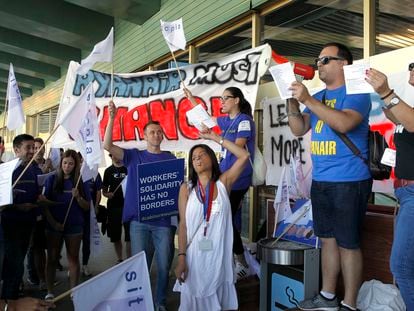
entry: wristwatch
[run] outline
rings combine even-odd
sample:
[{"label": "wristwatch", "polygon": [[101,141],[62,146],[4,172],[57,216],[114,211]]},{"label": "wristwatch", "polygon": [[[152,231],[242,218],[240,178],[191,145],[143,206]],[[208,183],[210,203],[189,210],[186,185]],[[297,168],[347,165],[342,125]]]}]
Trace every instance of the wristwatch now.
[{"label": "wristwatch", "polygon": [[385,104],[385,109],[390,109],[395,106],[399,104],[400,102],[400,98],[398,96],[394,95],[391,99],[389,103],[387,104]]}]

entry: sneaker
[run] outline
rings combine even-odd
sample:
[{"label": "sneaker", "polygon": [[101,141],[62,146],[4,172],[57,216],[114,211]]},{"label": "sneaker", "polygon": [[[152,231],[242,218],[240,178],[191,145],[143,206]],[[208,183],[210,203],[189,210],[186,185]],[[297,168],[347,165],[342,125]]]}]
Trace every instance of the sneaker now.
[{"label": "sneaker", "polygon": [[89,270],[87,265],[83,265],[82,268],[82,274],[87,277],[91,276],[92,274]]},{"label": "sneaker", "polygon": [[[342,302],[341,302],[339,307],[339,311],[354,311],[353,309],[349,308],[349,307],[342,304]],[[357,309],[355,310],[359,311],[359,309]]]},{"label": "sneaker", "polygon": [[301,310],[314,310],[333,311],[337,311],[339,306],[339,305],[338,301],[336,297],[332,299],[328,299],[324,297],[320,294],[318,294],[311,299],[310,299],[302,301],[298,304],[298,308]]},{"label": "sneaker", "polygon": [[44,300],[49,301],[50,301],[54,300],[55,296],[53,295],[55,294],[49,293],[45,296]]},{"label": "sneaker", "polygon": [[247,277],[249,275],[248,270],[248,268],[246,267],[241,263],[237,261],[236,262],[235,272],[237,276],[237,280],[240,280]]}]

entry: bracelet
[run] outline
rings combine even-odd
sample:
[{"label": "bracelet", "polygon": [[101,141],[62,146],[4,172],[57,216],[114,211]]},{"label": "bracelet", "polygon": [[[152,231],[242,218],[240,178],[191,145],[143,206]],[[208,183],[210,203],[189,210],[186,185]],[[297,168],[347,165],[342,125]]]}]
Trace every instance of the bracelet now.
[{"label": "bracelet", "polygon": [[224,141],[224,140],[222,137],[218,143],[221,145],[223,145]]},{"label": "bracelet", "polygon": [[303,115],[299,112],[291,112],[293,113],[289,113],[287,114],[288,118],[289,116],[296,117],[300,117]]},{"label": "bracelet", "polygon": [[177,257],[180,256],[186,256],[186,253],[178,253]]},{"label": "bracelet", "polygon": [[391,95],[394,91],[394,89],[391,89],[389,93],[388,93],[384,96],[379,99],[383,100]]}]

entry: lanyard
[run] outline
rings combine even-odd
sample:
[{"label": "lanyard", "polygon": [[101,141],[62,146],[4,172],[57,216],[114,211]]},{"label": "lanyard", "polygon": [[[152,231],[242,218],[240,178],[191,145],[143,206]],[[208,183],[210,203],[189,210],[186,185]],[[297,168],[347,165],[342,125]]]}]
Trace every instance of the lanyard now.
[{"label": "lanyard", "polygon": [[215,182],[211,181],[207,184],[206,189],[203,189],[203,188],[199,180],[198,179],[197,185],[197,189],[196,193],[199,200],[203,205],[203,212],[205,225],[204,230],[204,236],[206,236],[207,231],[207,227],[210,219],[212,207],[212,203],[214,194]]}]

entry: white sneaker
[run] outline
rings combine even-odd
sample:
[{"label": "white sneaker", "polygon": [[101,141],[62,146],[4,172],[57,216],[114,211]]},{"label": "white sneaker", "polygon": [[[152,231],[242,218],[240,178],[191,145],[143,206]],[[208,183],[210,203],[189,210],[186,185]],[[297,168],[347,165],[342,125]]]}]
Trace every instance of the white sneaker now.
[{"label": "white sneaker", "polygon": [[236,260],[235,271],[235,272],[237,276],[237,280],[240,280],[244,278],[248,277],[249,273],[248,268],[246,267],[241,263],[237,261]]},{"label": "white sneaker", "polygon": [[53,295],[55,294],[49,293],[45,296],[44,300],[49,301],[50,301],[54,300],[55,296]]},{"label": "white sneaker", "polygon": [[87,277],[91,276],[92,274],[89,270],[87,265],[83,265],[82,270],[82,274]]}]

